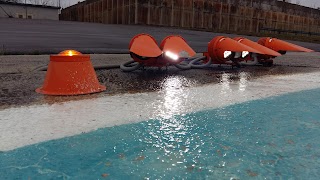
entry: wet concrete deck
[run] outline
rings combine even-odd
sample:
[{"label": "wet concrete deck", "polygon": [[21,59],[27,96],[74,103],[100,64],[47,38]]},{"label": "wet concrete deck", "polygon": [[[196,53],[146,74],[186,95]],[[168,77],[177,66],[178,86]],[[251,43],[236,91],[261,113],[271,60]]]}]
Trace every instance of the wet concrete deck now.
[{"label": "wet concrete deck", "polygon": [[[150,120],[171,121],[177,123],[172,128],[184,126],[179,123],[191,123],[184,119],[180,121],[176,121],[177,117],[208,110],[216,109],[220,112],[218,116],[226,118],[224,122],[235,123],[229,121],[228,118],[232,113],[223,109],[237,104],[241,106],[246,102],[265,99],[269,97],[274,98],[285,94],[314,89],[319,93],[320,83],[320,72],[284,75],[269,76],[265,76],[254,79],[250,79],[250,73],[240,72],[240,81],[232,81],[232,74],[226,73],[221,75],[221,82],[214,84],[214,83],[193,87],[191,82],[183,76],[171,76],[166,78],[161,81],[162,89],[158,91],[129,94],[122,94],[103,96],[103,94],[91,95],[90,98],[74,101],[58,103],[24,106],[16,108],[0,109],[0,151],[7,151],[28,145],[51,140],[87,133],[102,128],[118,126],[137,123]],[[249,118],[251,113],[257,113],[262,119],[269,118],[265,111],[257,110],[262,106],[268,106],[272,109],[279,106],[286,107],[282,112],[286,114],[293,114],[287,109],[286,103],[280,102],[276,104],[268,103],[266,104],[254,103],[256,107],[252,107],[243,111],[238,115]],[[162,133],[169,124],[164,123],[157,132]],[[286,121],[280,113],[281,119],[276,118],[269,121]],[[111,140],[115,136],[106,136],[104,142]],[[299,101],[295,101],[291,106],[298,103],[298,108],[301,112]],[[314,110],[319,106],[313,105],[310,110]],[[306,110],[304,115],[308,114],[310,111]],[[125,135],[128,132],[118,132]]]},{"label": "wet concrete deck", "polygon": [[[239,68],[232,68],[228,66],[219,67],[215,66],[207,69],[190,70],[184,71],[171,67],[167,70],[149,69],[145,71],[140,70],[129,73],[123,73],[120,69],[102,70],[96,71],[98,76],[99,81],[107,87],[107,91],[99,94],[65,97],[44,96],[36,93],[35,89],[41,86],[44,80],[46,72],[35,70],[39,67],[47,66],[49,60],[49,55],[43,55],[9,56],[0,56],[0,109],[25,105],[62,102],[99,97],[118,94],[129,93],[147,92],[161,90],[163,82],[167,77],[182,77],[186,79],[184,86],[190,87],[195,86],[199,86],[210,83],[217,83],[221,81],[223,74],[228,74],[231,81],[239,81],[241,73],[246,72],[248,80],[263,76],[285,74],[293,74],[300,73],[315,72],[320,70],[320,52],[312,53],[289,53],[284,56],[276,58],[274,67],[250,66]],[[102,55],[91,55],[93,65],[109,65],[120,64],[129,60],[129,56],[125,54],[111,55],[100,54]]]}]

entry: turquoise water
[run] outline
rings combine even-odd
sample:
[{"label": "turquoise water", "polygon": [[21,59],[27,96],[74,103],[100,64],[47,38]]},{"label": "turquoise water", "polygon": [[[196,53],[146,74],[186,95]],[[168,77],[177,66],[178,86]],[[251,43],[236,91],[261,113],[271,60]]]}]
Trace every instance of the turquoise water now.
[{"label": "turquoise water", "polygon": [[316,89],[253,101],[212,110],[207,110],[170,118],[171,119],[156,119],[134,124],[130,124],[101,129],[88,133],[32,145],[6,152],[0,152],[0,179],[137,179],[248,179],[320,179],[320,89]]}]

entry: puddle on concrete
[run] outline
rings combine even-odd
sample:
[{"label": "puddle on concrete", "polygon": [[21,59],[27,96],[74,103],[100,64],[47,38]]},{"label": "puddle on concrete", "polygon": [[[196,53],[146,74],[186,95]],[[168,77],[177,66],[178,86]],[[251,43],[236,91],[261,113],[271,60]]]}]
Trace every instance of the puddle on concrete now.
[{"label": "puddle on concrete", "polygon": [[[248,81],[257,78],[268,75],[272,75],[291,74],[313,72],[318,71],[320,67],[320,63],[319,52],[314,53],[289,53],[284,56],[279,57],[275,59],[275,66],[271,67],[253,66],[232,69],[230,66],[214,67],[209,69],[181,71],[174,67],[169,68],[167,72],[164,70],[160,71],[156,68],[149,68],[145,71],[137,71],[129,73],[122,73],[119,69],[107,70],[102,70],[96,71],[99,81],[107,87],[106,91],[100,94],[64,97],[49,97],[37,94],[34,90],[42,85],[46,72],[29,72],[34,68],[48,64],[49,56],[0,56],[0,63],[2,67],[0,70],[0,109],[35,104],[40,104],[60,102],[75,101],[83,99],[92,99],[105,96],[130,93],[134,93],[158,91],[162,89],[163,80],[173,77],[186,79],[183,83],[184,86],[194,87],[212,83],[215,84],[220,82],[227,75],[230,82],[239,82],[245,72]],[[131,58],[126,54],[119,55],[105,54],[99,54],[97,55],[91,55],[91,60],[94,65],[111,64],[119,64],[126,61]],[[12,62],[17,62],[14,67]]]}]

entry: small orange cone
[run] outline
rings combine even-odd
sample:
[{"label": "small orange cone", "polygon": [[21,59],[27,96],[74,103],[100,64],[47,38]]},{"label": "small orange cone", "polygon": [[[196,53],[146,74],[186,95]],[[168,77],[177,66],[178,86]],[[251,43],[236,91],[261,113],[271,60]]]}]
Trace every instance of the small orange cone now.
[{"label": "small orange cone", "polygon": [[147,34],[139,34],[135,36],[134,36],[131,41],[129,45],[129,51],[142,57],[157,57],[161,55],[162,53],[162,52],[158,46],[156,40],[151,36]]},{"label": "small orange cone", "polygon": [[240,52],[247,51],[249,52],[261,54],[261,52],[257,50],[245,45],[238,42],[230,38],[222,36],[217,36],[209,42],[208,49],[209,56],[210,56],[213,61],[217,61],[219,63],[223,63],[227,61],[229,59],[227,58],[226,58],[224,54],[226,51],[235,52]]},{"label": "small orange cone", "polygon": [[291,43],[280,40],[276,38],[266,37],[259,39],[258,42],[260,44],[275,51],[280,52],[290,51],[299,52],[313,52],[313,50],[302,47]]},{"label": "small orange cone", "polygon": [[196,53],[187,43],[181,36],[176,36],[172,35],[170,36],[166,36],[168,37],[164,38],[160,45],[160,49],[166,54],[167,53],[171,53],[175,54],[179,56],[179,58],[187,58],[192,57],[196,55]]},{"label": "small orange cone", "polygon": [[93,67],[91,63],[89,55],[83,55],[79,52],[72,50],[67,50],[62,52],[57,55],[50,55],[50,61],[45,80],[43,87],[37,88],[35,92],[48,95],[74,95],[87,94],[99,92],[106,90],[105,86],[100,85]]},{"label": "small orange cone", "polygon": [[281,56],[281,54],[264,46],[257,43],[248,39],[241,37],[237,37],[233,39],[243,44],[258,50],[263,54],[265,55],[276,56]]}]

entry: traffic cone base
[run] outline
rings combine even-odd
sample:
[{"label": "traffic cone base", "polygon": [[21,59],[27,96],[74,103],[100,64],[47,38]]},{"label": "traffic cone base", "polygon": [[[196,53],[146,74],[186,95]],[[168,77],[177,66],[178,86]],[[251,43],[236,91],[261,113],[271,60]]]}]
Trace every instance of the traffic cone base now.
[{"label": "traffic cone base", "polygon": [[93,67],[90,60],[90,56],[86,55],[65,56],[60,54],[50,56],[50,61],[43,86],[37,89],[36,88],[36,92],[43,94],[50,95],[74,95],[87,94],[99,92],[106,90],[105,86],[100,85]]}]

